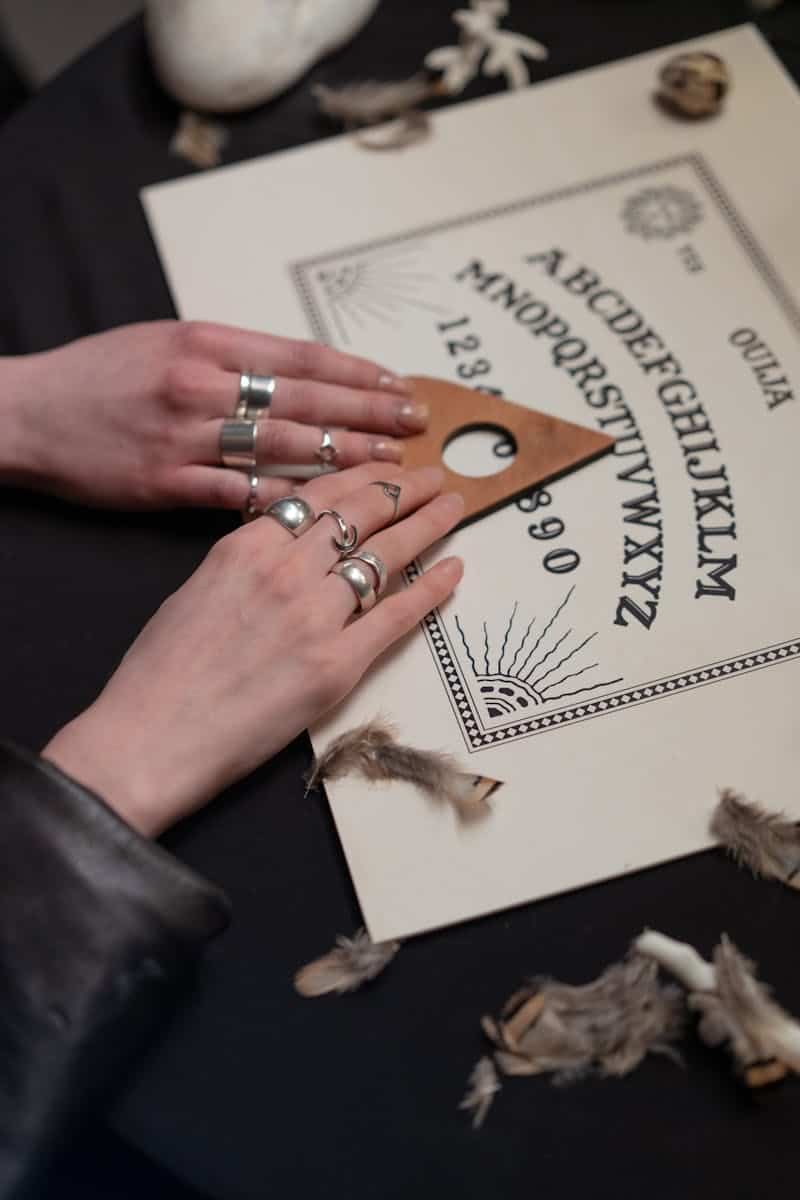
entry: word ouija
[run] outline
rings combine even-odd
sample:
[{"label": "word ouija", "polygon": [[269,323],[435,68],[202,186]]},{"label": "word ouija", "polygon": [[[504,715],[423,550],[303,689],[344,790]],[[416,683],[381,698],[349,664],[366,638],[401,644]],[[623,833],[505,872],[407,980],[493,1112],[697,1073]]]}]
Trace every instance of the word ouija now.
[{"label": "word ouija", "polygon": [[[629,461],[617,473],[618,481],[636,486],[638,494],[622,503],[623,521],[638,528],[624,534],[622,576],[614,623],[627,627],[632,619],[649,630],[657,615],[663,568],[663,524],[659,489],[645,440],[621,388],[610,380],[608,368],[562,316],[541,299],[502,272],[492,272],[474,258],[454,276],[506,310],[521,325],[547,345],[554,365],[566,372],[580,390],[587,405],[594,410],[597,424],[617,437],[613,453]],[[526,256],[525,260],[585,302],[587,309],[614,333],[645,374],[655,379],[656,393],[668,417],[682,453],[685,470],[691,482],[697,545],[695,598],[720,597],[735,601],[736,589],[728,577],[737,565],[737,554],[727,547],[737,539],[734,505],[728,474],[713,425],[694,384],[685,377],[682,367],[657,334],[619,292],[606,286],[597,274],[584,266],[570,266],[563,251],[556,249]]]}]

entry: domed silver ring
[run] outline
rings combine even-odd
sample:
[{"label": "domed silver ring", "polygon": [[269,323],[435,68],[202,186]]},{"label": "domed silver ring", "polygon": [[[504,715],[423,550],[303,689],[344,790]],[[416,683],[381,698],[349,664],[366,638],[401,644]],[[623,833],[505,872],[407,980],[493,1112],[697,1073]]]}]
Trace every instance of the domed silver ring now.
[{"label": "domed silver ring", "polygon": [[292,495],[275,500],[263,510],[263,516],[272,518],[295,537],[299,536],[304,533],[316,522],[317,518],[312,508],[305,500],[298,496]]},{"label": "domed silver ring", "polygon": [[355,594],[358,604],[359,614],[369,611],[376,603],[376,591],[362,566],[351,558],[346,558],[333,566],[329,573],[337,575],[346,580]]}]

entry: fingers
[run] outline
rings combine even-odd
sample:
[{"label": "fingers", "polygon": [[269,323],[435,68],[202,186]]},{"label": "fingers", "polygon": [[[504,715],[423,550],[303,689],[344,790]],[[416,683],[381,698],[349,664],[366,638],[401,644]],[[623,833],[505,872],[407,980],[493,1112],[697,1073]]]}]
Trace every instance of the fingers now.
[{"label": "fingers", "polygon": [[315,381],[311,382],[281,377],[276,380],[276,387],[270,413],[273,418],[285,419],[313,426],[344,428],[365,432],[404,436],[421,432],[428,426],[428,407],[406,395],[393,395],[386,392],[364,389],[351,389]]},{"label": "fingers", "polygon": [[[405,519],[359,544],[358,549],[373,553],[383,561],[390,576],[407,565],[452,530],[464,515],[464,500],[457,492],[439,496],[420,507]],[[324,587],[326,606],[330,605],[340,619],[345,620],[358,606],[352,587],[343,579],[331,574]],[[368,577],[373,581],[374,573],[372,568],[364,564]]]},{"label": "fingers", "polygon": [[[250,501],[250,476],[244,472],[207,466],[186,466],[178,470],[174,487],[174,503],[178,506],[209,507],[230,510],[244,510]],[[290,479],[270,476],[259,478],[256,505],[260,510],[276,499],[296,491],[296,484]]]},{"label": "fingers", "polygon": [[[257,423],[256,457],[259,464],[308,465],[316,463],[323,436],[323,429],[270,417]],[[393,440],[365,434],[336,430],[331,436],[336,452],[336,467],[344,468],[372,461],[399,464],[402,460],[402,446]],[[197,461],[212,464],[220,461],[220,437],[223,421],[207,421],[197,437],[196,453]]]},{"label": "fingers", "polygon": [[[368,485],[344,496],[333,506],[350,531],[354,528],[359,544],[377,530],[385,527],[395,519],[395,501],[386,495],[383,487]],[[328,571],[342,556],[334,541],[342,541],[343,534],[334,516],[322,514],[321,508],[317,506],[318,521],[302,538],[304,567],[317,578]],[[437,468],[419,468],[388,476],[388,482],[397,482],[401,488],[397,503],[397,515],[400,519],[425,504],[438,494],[442,485],[442,471]],[[337,579],[338,586],[348,586]]]},{"label": "fingers", "polygon": [[[368,613],[344,630],[339,644],[344,660],[357,670],[357,679],[361,677],[376,658],[417,626],[430,611],[444,603],[456,587],[463,574],[463,562],[458,558],[452,557],[441,561],[423,574],[409,587],[381,601]],[[350,587],[340,580],[343,586]]]},{"label": "fingers", "polygon": [[204,322],[189,322],[180,326],[179,334],[189,355],[212,360],[229,372],[247,372],[300,379],[311,379],[348,388],[376,389],[402,395],[410,395],[410,385],[390,371],[376,363],[312,342],[275,337],[267,334]]}]

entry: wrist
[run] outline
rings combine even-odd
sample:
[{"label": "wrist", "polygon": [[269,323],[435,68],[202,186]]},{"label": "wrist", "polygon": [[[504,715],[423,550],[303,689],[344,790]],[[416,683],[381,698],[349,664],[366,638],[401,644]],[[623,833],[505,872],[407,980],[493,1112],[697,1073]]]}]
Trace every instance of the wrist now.
[{"label": "wrist", "polygon": [[155,838],[172,823],[160,794],[151,782],[148,773],[132,753],[132,739],[123,728],[106,719],[95,704],[60,730],[42,750],[42,755],[81,785],[94,792],[128,824],[139,833],[148,838]]},{"label": "wrist", "polygon": [[0,478],[3,482],[24,484],[29,482],[38,474],[34,412],[37,392],[31,378],[33,356],[0,358],[0,421],[4,435],[0,441]]}]

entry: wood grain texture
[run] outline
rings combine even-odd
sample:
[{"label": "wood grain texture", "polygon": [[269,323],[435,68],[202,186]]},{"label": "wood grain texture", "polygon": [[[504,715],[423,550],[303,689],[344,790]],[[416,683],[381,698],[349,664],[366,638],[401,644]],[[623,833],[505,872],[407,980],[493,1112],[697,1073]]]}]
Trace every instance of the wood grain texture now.
[{"label": "wood grain texture", "polygon": [[[614,439],[596,431],[511,402],[503,398],[484,394],[443,380],[420,376],[411,378],[415,399],[426,402],[431,410],[427,431],[404,441],[404,462],[406,466],[440,465],[445,472],[445,489],[458,491],[465,499],[463,526],[506,504],[532,488],[593,460],[612,449]],[[496,426],[512,435],[516,443],[516,455],[509,465],[492,476],[471,477],[455,473],[443,460],[442,455],[447,445],[462,432]]]}]

